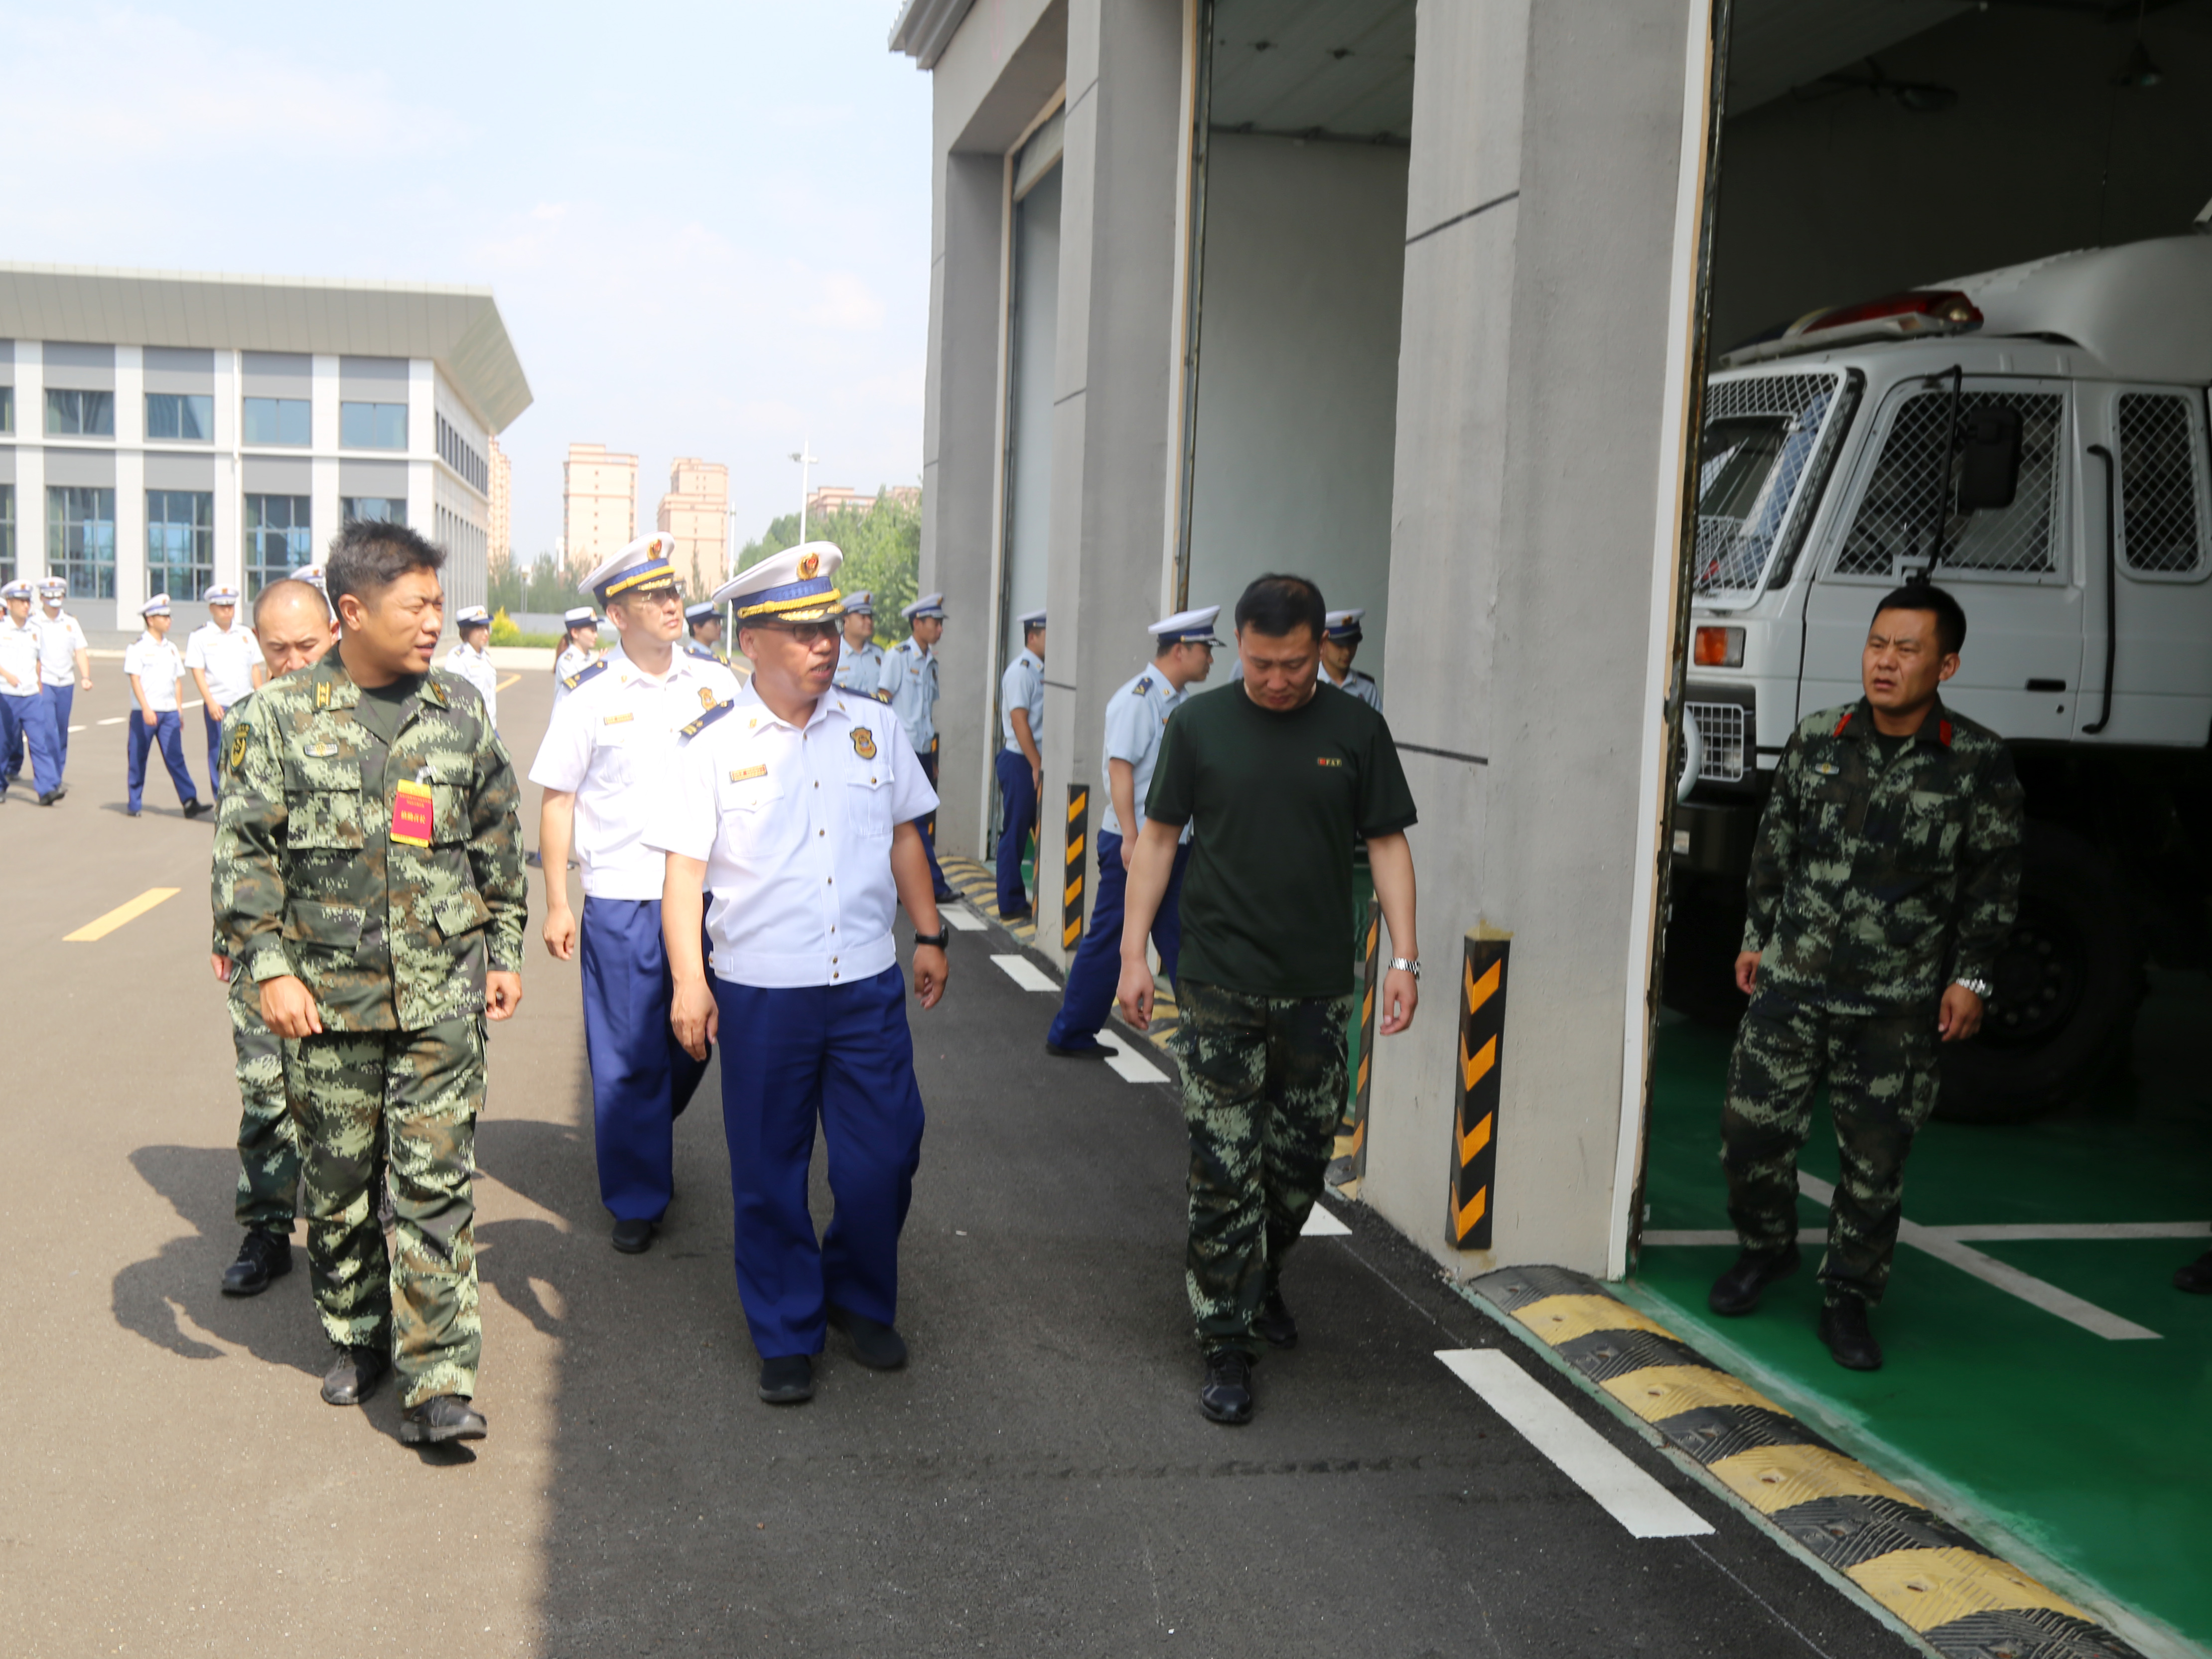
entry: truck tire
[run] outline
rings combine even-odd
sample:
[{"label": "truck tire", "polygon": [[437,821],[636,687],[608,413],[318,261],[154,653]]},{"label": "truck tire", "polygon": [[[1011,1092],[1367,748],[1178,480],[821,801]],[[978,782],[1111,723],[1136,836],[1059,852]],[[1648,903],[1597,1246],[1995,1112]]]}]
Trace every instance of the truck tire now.
[{"label": "truck tire", "polygon": [[2082,1097],[2124,1056],[2133,1019],[2146,983],[2143,943],[2131,904],[2107,863],[2085,839],[2058,826],[2033,820],[2027,826],[2019,921],[1999,958],[1981,1032],[1969,1042],[1944,1045],[1936,1117],[1950,1122],[1996,1124],[2033,1120]]}]

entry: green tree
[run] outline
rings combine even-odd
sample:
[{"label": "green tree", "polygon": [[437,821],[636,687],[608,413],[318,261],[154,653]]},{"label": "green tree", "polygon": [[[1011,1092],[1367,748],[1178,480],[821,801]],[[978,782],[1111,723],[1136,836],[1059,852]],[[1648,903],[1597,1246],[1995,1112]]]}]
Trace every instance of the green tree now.
[{"label": "green tree", "polygon": [[[845,556],[836,580],[842,591],[866,590],[873,595],[878,641],[888,646],[905,638],[908,629],[898,612],[918,595],[921,507],[919,498],[910,502],[884,491],[868,507],[844,507],[808,518],[807,539],[833,542]],[[738,556],[738,568],[744,569],[799,543],[799,515],[795,511],[773,520],[762,536],[744,544]]]}]

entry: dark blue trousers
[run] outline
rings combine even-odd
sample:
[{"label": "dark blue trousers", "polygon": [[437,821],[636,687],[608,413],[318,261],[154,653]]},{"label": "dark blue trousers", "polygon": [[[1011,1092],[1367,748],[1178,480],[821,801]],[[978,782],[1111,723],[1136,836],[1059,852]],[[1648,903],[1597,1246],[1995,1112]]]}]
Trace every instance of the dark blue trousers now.
[{"label": "dark blue trousers", "polygon": [[675,1038],[669,1019],[673,987],[662,934],[660,900],[630,901],[586,896],[580,925],[580,956],[588,1065],[592,1077],[597,1160],[602,1201],[617,1220],[659,1221],[672,1197],[672,1123],[688,1105],[703,1075],[707,1062],[691,1059]]},{"label": "dark blue trousers", "polygon": [[[928,861],[934,896],[941,900],[953,896],[953,892],[939,865],[934,848],[934,835],[936,815],[933,811],[920,825]],[[926,778],[934,790],[938,785],[938,756],[933,747],[927,752],[917,751],[917,758]]]},{"label": "dark blue trousers", "polygon": [[[722,1090],[734,1201],[736,1274],[751,1337],[763,1358],[822,1352],[828,1304],[887,1324],[896,1322],[898,1239],[908,1209],[924,1123],[904,1004],[905,977],[895,966],[865,981],[794,988],[761,988],[714,979],[723,1048]],[[835,1215],[818,1243],[808,1204],[808,1176],[817,1116],[822,1126]]]},{"label": "dark blue trousers", "polygon": [[196,787],[185,763],[181,738],[182,724],[179,714],[173,710],[157,713],[155,725],[149,728],[140,710],[134,706],[130,714],[127,732],[127,805],[134,815],[141,807],[149,749],[158,743],[165,764],[182,804],[191,805],[197,799]]},{"label": "dark blue trousers", "polygon": [[221,723],[211,715],[204,702],[201,711],[206,736],[208,767],[211,793],[219,796],[220,792],[219,739]]},{"label": "dark blue trousers", "polygon": [[[1037,827],[1038,798],[1029,762],[1018,749],[1000,749],[996,758],[997,775],[1004,801],[1004,826],[999,843],[996,860],[998,906],[1002,917],[1028,913],[1031,907],[1023,882],[1021,862],[1028,836]],[[1041,896],[1047,890],[1041,867],[1036,883]]]},{"label": "dark blue trousers", "polygon": [[60,769],[65,770],[76,684],[72,683],[63,685],[46,685],[44,694],[52,709]]},{"label": "dark blue trousers", "polygon": [[[1096,839],[1099,872],[1091,921],[1067,973],[1062,1006],[1048,1032],[1047,1041],[1057,1047],[1081,1047],[1097,1034],[1110,1012],[1119,982],[1127,873],[1121,862],[1121,836],[1102,830]],[[1187,842],[1177,847],[1167,888],[1151,928],[1151,939],[1159,952],[1164,974],[1172,984],[1177,974],[1180,946],[1179,896],[1191,848]]]},{"label": "dark blue trousers", "polygon": [[52,710],[43,693],[21,696],[0,694],[0,750],[4,750],[4,779],[0,787],[11,786],[21,770],[23,751],[27,744],[35,790],[42,795],[61,787],[62,763],[52,727]]}]

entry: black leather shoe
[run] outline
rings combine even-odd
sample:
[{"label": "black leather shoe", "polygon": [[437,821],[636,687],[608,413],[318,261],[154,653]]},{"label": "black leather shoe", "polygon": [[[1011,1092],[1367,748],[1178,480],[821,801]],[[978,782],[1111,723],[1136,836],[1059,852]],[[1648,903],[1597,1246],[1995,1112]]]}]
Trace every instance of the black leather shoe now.
[{"label": "black leather shoe", "polygon": [[1708,1306],[1713,1312],[1731,1317],[1753,1312],[1767,1286],[1796,1273],[1800,1266],[1800,1252],[1794,1243],[1779,1252],[1742,1251],[1735,1263],[1716,1280],[1709,1291]]},{"label": "black leather shoe", "polygon": [[757,1390],[761,1401],[774,1405],[803,1403],[813,1397],[814,1385],[810,1356],[800,1354],[763,1359]]},{"label": "black leather shoe", "polygon": [[856,1359],[874,1370],[898,1370],[907,1363],[908,1351],[906,1344],[893,1327],[833,1306],[827,1310],[828,1323],[844,1332],[851,1342]]},{"label": "black leather shoe", "polygon": [[2198,1295],[2212,1294],[2212,1251],[2209,1251],[2194,1261],[2177,1269],[2172,1279],[2175,1287],[2185,1291]]},{"label": "black leather shoe", "polygon": [[1242,1425],[1249,1422],[1254,1412],[1254,1400],[1250,1387],[1250,1359],[1239,1351],[1222,1349],[1206,1357],[1205,1379],[1199,1396],[1201,1413],[1211,1421],[1228,1425]]},{"label": "black leather shoe", "polygon": [[292,1270],[290,1243],[286,1235],[256,1228],[246,1231],[239,1255],[222,1274],[221,1287],[223,1294],[241,1297],[257,1295],[266,1290],[274,1279],[286,1275]]},{"label": "black leather shoe", "polygon": [[1057,1057],[1083,1060],[1104,1060],[1115,1051],[1093,1037],[1081,1044],[1058,1044],[1048,1040],[1044,1046],[1048,1054]]},{"label": "black leather shoe", "polygon": [[488,1434],[488,1422],[483,1415],[473,1409],[467,1398],[455,1395],[433,1396],[404,1412],[399,1431],[402,1443],[414,1445],[439,1443],[458,1440],[482,1440]]},{"label": "black leather shoe", "polygon": [[191,819],[202,815],[210,810],[207,805],[196,798],[184,804],[182,811],[185,817]]},{"label": "black leather shoe", "polygon": [[1002,922],[1008,923],[1031,921],[1035,914],[1032,908],[1025,908],[1013,910],[1000,908],[999,915]]},{"label": "black leather shoe", "polygon": [[1261,1308],[1253,1320],[1252,1330],[1275,1348],[1283,1349],[1294,1348],[1299,1337],[1295,1319],[1278,1288],[1269,1291]]},{"label": "black leather shoe", "polygon": [[1870,1371],[1881,1369],[1883,1364],[1882,1350],[1870,1329],[1867,1304],[1856,1297],[1846,1296],[1826,1304],[1818,1325],[1818,1334],[1838,1365],[1856,1370]]},{"label": "black leather shoe", "polygon": [[388,1357],[380,1349],[366,1347],[347,1347],[339,1349],[321,1384],[321,1396],[327,1404],[343,1407],[358,1406],[364,1402],[374,1392],[390,1366]]},{"label": "black leather shoe", "polygon": [[40,793],[37,796],[37,803],[42,806],[51,806],[61,799],[67,793],[65,787],[58,787],[52,790]]},{"label": "black leather shoe", "polygon": [[642,1254],[650,1249],[658,1227],[654,1221],[639,1219],[617,1219],[613,1225],[611,1239],[613,1249],[623,1254]]}]

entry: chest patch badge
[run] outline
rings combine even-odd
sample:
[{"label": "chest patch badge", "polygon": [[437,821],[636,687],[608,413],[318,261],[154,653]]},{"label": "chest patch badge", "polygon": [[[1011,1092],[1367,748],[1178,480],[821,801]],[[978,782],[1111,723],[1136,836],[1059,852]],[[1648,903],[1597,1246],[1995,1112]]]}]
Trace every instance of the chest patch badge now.
[{"label": "chest patch badge", "polygon": [[393,802],[390,840],[418,848],[428,848],[434,824],[434,800],[429,788],[418,781],[404,781],[398,784]]},{"label": "chest patch badge", "polygon": [[872,731],[865,726],[857,726],[851,732],[851,739],[856,756],[864,760],[871,760],[876,757],[878,751]]},{"label": "chest patch badge", "polygon": [[1317,758],[1317,765],[1326,768],[1340,768],[1346,764],[1340,757],[1322,757]]},{"label": "chest patch badge", "polygon": [[624,713],[617,714],[611,714],[604,717],[603,724],[609,726],[629,722],[635,719],[634,713]]},{"label": "chest patch badge", "polygon": [[246,748],[247,732],[242,729],[234,733],[230,746],[228,763],[230,768],[234,771],[240,765]]},{"label": "chest patch badge", "polygon": [[315,705],[318,710],[328,709],[331,705],[331,684],[327,681],[321,681],[316,686]]},{"label": "chest patch badge", "polygon": [[702,687],[699,693],[700,702],[702,708],[711,708],[716,701],[713,690],[709,688]]},{"label": "chest patch badge", "polygon": [[766,775],[768,769],[763,763],[749,767],[733,769],[728,773],[728,781],[734,783],[745,781]]},{"label": "chest patch badge", "polygon": [[340,753],[340,745],[337,742],[325,739],[316,741],[307,745],[302,751],[307,757],[315,759],[334,758]]},{"label": "chest patch badge", "polygon": [[1819,774],[1825,776],[1832,776],[1839,775],[1841,769],[1834,763],[1826,762],[1815,763],[1814,770]]}]

